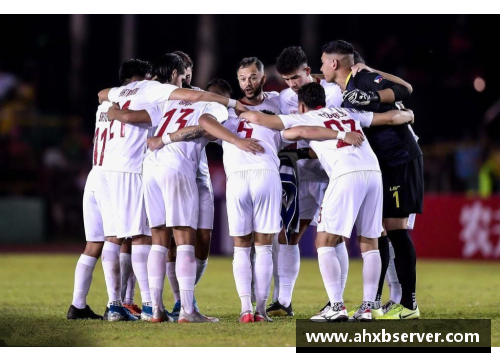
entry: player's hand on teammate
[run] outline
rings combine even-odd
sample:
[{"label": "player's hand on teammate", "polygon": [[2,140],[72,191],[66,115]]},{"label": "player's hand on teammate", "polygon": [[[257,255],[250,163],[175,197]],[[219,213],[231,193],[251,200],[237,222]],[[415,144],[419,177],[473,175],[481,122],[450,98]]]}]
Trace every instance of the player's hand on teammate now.
[{"label": "player's hand on teammate", "polygon": [[253,153],[253,154],[260,153],[264,153],[264,148],[258,144],[259,140],[251,138],[240,138],[235,144],[236,146],[242,150]]},{"label": "player's hand on teammate", "polygon": [[113,103],[112,107],[109,108],[107,114],[109,120],[113,120],[117,118],[118,114],[117,111],[120,111],[120,108],[118,104],[117,103]]},{"label": "player's hand on teammate", "polygon": [[379,98],[378,93],[369,91],[367,92],[357,89],[349,91],[345,91],[343,94],[343,101],[347,100],[354,106],[364,106],[368,105],[373,102],[376,102]]},{"label": "player's hand on teammate", "polygon": [[343,141],[356,147],[359,147],[365,140],[365,138],[363,134],[356,132],[347,132],[345,137]]},{"label": "player's hand on teammate", "polygon": [[241,113],[249,111],[241,102],[237,101],[236,103],[236,107],[234,109],[237,116],[238,114],[238,117]]},{"label": "player's hand on teammate", "polygon": [[373,72],[373,69],[369,67],[365,64],[361,63],[358,63],[351,67],[352,75],[352,77],[355,77],[356,74],[362,70],[366,70],[369,72]]},{"label": "player's hand on teammate", "polygon": [[414,124],[414,114],[412,110],[410,109],[409,109],[404,108],[400,110],[406,112],[410,113],[411,117],[411,119],[408,123],[410,124]]},{"label": "player's hand on teammate", "polygon": [[150,137],[152,138],[148,138],[147,141],[148,148],[152,151],[162,148],[165,145],[162,139],[162,137]]}]

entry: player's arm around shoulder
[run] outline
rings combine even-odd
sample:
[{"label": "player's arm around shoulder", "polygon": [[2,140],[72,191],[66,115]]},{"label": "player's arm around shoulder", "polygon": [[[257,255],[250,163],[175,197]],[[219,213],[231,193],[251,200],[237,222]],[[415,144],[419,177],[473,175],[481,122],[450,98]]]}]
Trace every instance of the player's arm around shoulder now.
[{"label": "player's arm around shoulder", "polygon": [[354,132],[342,132],[333,130],[328,128],[317,126],[298,126],[296,127],[290,128],[283,131],[283,137],[288,140],[292,141],[307,140],[329,140],[338,139],[342,140],[347,143],[356,146],[360,146],[365,139],[364,135],[362,133]]},{"label": "player's arm around shoulder", "polygon": [[246,119],[249,123],[260,125],[271,129],[278,130],[283,130],[285,127],[280,117],[276,115],[272,115],[264,113],[257,111],[249,111],[241,113],[241,118]]},{"label": "player's arm around shoulder", "polygon": [[372,122],[370,126],[380,126],[385,125],[396,126],[404,124],[414,124],[414,115],[412,111],[408,109],[404,110],[392,110],[387,112],[381,113],[374,113]]},{"label": "player's arm around shoulder", "polygon": [[113,120],[117,120],[123,123],[132,124],[138,124],[140,123],[151,124],[151,118],[149,113],[145,110],[140,110],[136,111],[127,109],[120,109],[117,103],[113,103],[113,106],[109,108],[107,113],[108,119]]}]

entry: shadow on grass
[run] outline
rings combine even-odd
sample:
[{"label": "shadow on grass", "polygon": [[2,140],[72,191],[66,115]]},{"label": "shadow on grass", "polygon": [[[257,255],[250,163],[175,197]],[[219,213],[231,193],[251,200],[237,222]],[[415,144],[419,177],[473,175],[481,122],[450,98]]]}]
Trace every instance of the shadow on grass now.
[{"label": "shadow on grass", "polygon": [[68,321],[64,319],[55,320],[51,318],[21,316],[10,314],[6,319],[5,315],[0,318],[0,346],[4,347],[11,346],[42,346],[61,347],[84,346],[92,346],[94,345],[86,335],[85,331],[90,327],[87,323],[93,323],[93,321]]}]

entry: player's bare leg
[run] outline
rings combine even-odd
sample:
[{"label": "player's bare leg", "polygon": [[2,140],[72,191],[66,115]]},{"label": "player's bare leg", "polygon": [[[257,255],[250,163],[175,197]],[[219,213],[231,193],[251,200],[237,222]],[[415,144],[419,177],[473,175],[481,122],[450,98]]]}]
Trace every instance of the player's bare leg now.
[{"label": "player's bare leg", "polygon": [[252,233],[244,236],[233,236],[234,244],[233,271],[236,287],[241,303],[241,312],[239,321],[243,323],[249,323],[254,322],[253,312],[253,308],[251,300],[252,268],[251,259],[250,255],[251,251]]},{"label": "player's bare leg", "polygon": [[321,312],[309,319],[314,322],[335,322],[346,321],[348,318],[346,309],[343,302],[343,293],[341,283],[341,271],[340,264],[337,257],[335,247],[342,240],[341,236],[318,231],[315,243],[317,249],[319,266],[325,288],[329,298],[330,305],[325,306]]},{"label": "player's bare leg", "polygon": [[[132,237],[131,242],[131,260],[134,278],[134,287],[136,278],[138,282],[141,294],[142,306],[141,315],[141,319],[149,320],[152,315],[152,304],[149,286],[147,263],[152,244],[152,237],[144,235],[141,235]],[[141,310],[136,305],[132,303],[132,307],[137,311]],[[129,294],[129,290],[127,288],[127,295]]]},{"label": "player's bare leg", "polygon": [[87,300],[86,299],[91,285],[93,272],[98,259],[101,255],[104,242],[87,242],[85,249],[78,261],[75,270],[75,277],[73,297],[72,303],[67,314],[67,319],[102,319],[102,316],[95,314],[87,304]]},{"label": "player's bare leg", "polygon": [[162,297],[166,271],[166,257],[168,249],[167,248],[172,235],[172,229],[164,226],[157,227],[151,228],[152,238],[152,245],[147,262],[147,267],[150,291],[153,308],[153,314],[151,321],[155,323],[166,321],[170,321],[165,312]]},{"label": "player's bare leg", "polygon": [[196,280],[195,284],[198,284],[206,269],[208,263],[208,259],[210,251],[210,247],[212,234],[212,229],[197,229],[196,233],[195,254],[197,267],[196,276]]}]

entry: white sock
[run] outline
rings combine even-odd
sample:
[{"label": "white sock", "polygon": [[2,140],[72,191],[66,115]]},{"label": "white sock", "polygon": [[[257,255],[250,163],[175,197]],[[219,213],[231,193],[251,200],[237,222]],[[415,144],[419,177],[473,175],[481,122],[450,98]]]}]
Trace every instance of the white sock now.
[{"label": "white sock", "polygon": [[266,314],[266,305],[270,292],[273,273],[272,245],[263,245],[261,246],[255,246],[256,255],[255,268],[255,277],[256,307],[256,311],[262,314]]},{"label": "white sock", "polygon": [[335,247],[321,247],[317,249],[318,255],[319,266],[325,288],[327,292],[329,299],[331,303],[343,302],[342,294],[341,281],[341,271],[338,259],[336,255]]},{"label": "white sock", "polygon": [[195,247],[192,245],[179,245],[177,248],[176,271],[177,278],[179,285],[181,306],[187,314],[192,314],[194,310],[193,302],[194,296],[194,289],[196,278],[196,268]]},{"label": "white sock", "polygon": [[127,301],[128,281],[131,275],[133,275],[131,258],[131,254],[121,252],[119,256],[120,260],[121,287],[121,298],[124,304],[132,304]]},{"label": "white sock", "polygon": [[362,253],[363,263],[363,301],[367,301],[374,302],[376,297],[381,270],[381,261],[379,249],[366,252]]},{"label": "white sock", "polygon": [[148,258],[147,265],[148,277],[149,281],[149,285],[153,307],[157,307],[163,310],[163,303],[162,296],[163,290],[166,271],[166,257],[168,250],[167,248],[160,245],[152,245]]},{"label": "white sock", "polygon": [[121,302],[121,287],[120,264],[119,256],[120,250],[120,245],[119,245],[106,241],[105,240],[102,252],[102,257],[101,257],[108,295],[108,303],[117,302]]},{"label": "white sock", "polygon": [[298,245],[280,245],[279,258],[279,276],[280,282],[279,301],[283,306],[287,307],[291,304],[293,289],[299,273],[300,265],[300,253]]},{"label": "white sock", "polygon": [[87,304],[86,299],[91,284],[93,271],[97,262],[96,258],[82,254],[79,259],[76,266],[75,273],[75,277],[73,298],[72,305],[79,309],[85,308]]},{"label": "white sock", "polygon": [[133,273],[136,277],[140,288],[142,304],[147,305],[151,303],[151,298],[148,275],[148,259],[152,246],[150,245],[132,245],[132,252],[131,256],[132,260]]},{"label": "white sock", "polygon": [[167,262],[166,265],[166,269],[167,277],[169,281],[173,295],[174,299],[174,303],[175,303],[180,300],[180,296],[179,285],[176,274],[176,262]]},{"label": "white sock", "polygon": [[342,293],[344,292],[348,274],[349,266],[349,258],[345,242],[343,242],[335,246],[335,249],[340,266],[341,272],[341,283]]},{"label": "white sock", "polygon": [[136,283],[137,280],[133,272],[131,272],[127,282],[127,290],[125,298],[125,303],[128,304],[134,304],[134,300]]},{"label": "white sock", "polygon": [[196,278],[195,285],[197,285],[204,273],[207,267],[208,261],[208,259],[204,260],[203,260],[196,258]]},{"label": "white sock", "polygon": [[279,241],[279,233],[276,233],[273,238],[272,248],[273,266],[273,274],[274,286],[272,300],[275,301],[279,299],[280,293],[280,283],[279,262],[279,256],[281,244],[280,246]]},{"label": "white sock", "polygon": [[250,258],[251,247],[234,247],[233,272],[235,280],[236,288],[242,304],[241,312],[253,311],[251,300],[252,268]]},{"label": "white sock", "polygon": [[389,243],[389,247],[390,257],[389,264],[386,275],[386,280],[389,285],[390,289],[390,300],[394,301],[395,303],[399,304],[401,300],[402,294],[401,284],[399,282],[394,262],[395,255],[394,250],[391,243]]}]

